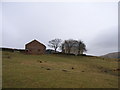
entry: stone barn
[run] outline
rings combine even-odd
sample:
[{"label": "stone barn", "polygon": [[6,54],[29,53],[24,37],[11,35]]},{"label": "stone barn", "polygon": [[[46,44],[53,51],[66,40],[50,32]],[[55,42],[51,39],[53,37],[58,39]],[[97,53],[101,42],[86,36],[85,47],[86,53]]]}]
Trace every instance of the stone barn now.
[{"label": "stone barn", "polygon": [[30,42],[25,45],[25,49],[27,54],[45,54],[46,50],[46,46],[38,41],[36,40],[34,40]]}]

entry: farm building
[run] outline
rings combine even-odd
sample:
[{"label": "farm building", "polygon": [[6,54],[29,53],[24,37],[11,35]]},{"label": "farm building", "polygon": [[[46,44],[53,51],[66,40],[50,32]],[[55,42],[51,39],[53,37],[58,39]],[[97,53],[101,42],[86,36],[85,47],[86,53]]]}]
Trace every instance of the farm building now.
[{"label": "farm building", "polygon": [[45,54],[46,48],[46,46],[38,41],[36,40],[34,40],[30,42],[25,45],[25,49],[27,54]]}]

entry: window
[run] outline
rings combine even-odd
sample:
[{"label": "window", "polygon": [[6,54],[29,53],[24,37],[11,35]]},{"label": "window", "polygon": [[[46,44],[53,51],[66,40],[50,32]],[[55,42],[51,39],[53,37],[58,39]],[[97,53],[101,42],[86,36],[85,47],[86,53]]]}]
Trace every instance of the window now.
[{"label": "window", "polygon": [[39,52],[42,50],[38,49]]},{"label": "window", "polygon": [[24,50],[27,52],[28,52],[28,49]]}]

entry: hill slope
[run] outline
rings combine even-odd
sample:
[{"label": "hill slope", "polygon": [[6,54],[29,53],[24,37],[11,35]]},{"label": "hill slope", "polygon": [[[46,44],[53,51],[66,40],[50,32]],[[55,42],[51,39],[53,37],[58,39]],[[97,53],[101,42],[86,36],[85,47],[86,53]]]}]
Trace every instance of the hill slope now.
[{"label": "hill slope", "polygon": [[118,86],[118,80],[117,71],[114,70],[118,68],[118,61],[117,63],[115,59],[107,59],[96,57],[77,56],[59,55],[26,55],[18,53],[3,52],[2,67],[3,71],[2,75],[2,82],[3,88],[117,88]]},{"label": "hill slope", "polygon": [[120,52],[113,52],[115,53],[110,53],[102,56],[102,57],[111,58],[120,58]]}]

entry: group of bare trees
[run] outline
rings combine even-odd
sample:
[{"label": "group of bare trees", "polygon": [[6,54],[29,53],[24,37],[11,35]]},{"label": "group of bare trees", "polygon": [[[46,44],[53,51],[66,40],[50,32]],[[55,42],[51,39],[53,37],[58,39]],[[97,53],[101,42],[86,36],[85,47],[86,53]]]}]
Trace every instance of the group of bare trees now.
[{"label": "group of bare trees", "polygon": [[86,46],[83,41],[79,40],[72,40],[74,39],[65,40],[63,43],[61,39],[54,39],[50,41],[49,40],[49,45],[48,46],[52,48],[54,48],[55,53],[59,47],[62,51],[62,53],[73,54],[79,55],[84,53],[82,52],[84,52],[88,51],[86,50]]}]

